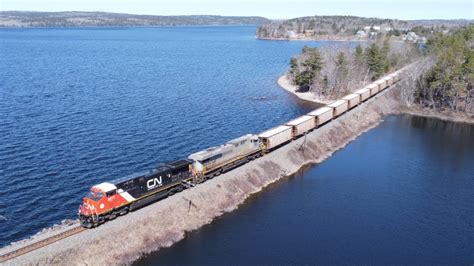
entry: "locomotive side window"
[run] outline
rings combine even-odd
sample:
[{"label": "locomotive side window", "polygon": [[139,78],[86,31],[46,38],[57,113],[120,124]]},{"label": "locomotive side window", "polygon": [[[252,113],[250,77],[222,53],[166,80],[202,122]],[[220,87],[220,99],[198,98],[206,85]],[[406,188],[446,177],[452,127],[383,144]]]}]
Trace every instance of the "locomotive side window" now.
[{"label": "locomotive side window", "polygon": [[106,193],[106,196],[109,197],[110,197],[116,194],[116,190],[114,190],[116,189],[112,190]]}]

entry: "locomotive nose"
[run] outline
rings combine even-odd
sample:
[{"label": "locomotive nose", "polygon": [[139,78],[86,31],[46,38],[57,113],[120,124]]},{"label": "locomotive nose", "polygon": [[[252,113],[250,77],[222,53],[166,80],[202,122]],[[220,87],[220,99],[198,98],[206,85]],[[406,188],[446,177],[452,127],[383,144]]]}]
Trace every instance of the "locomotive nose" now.
[{"label": "locomotive nose", "polygon": [[89,214],[90,212],[90,207],[88,201],[88,199],[87,198],[83,198],[83,202],[82,203],[79,207],[79,213],[82,214]]}]

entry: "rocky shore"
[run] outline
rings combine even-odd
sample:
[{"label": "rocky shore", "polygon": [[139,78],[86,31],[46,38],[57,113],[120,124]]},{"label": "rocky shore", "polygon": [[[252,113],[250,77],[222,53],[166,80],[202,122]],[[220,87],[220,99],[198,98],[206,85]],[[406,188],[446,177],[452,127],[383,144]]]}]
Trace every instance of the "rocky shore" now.
[{"label": "rocky shore", "polygon": [[[251,195],[260,191],[271,183],[298,172],[301,168],[311,164],[320,163],[363,133],[378,125],[385,115],[397,112],[398,105],[394,98],[398,88],[394,87],[383,92],[356,108],[301,138],[291,142],[283,147],[245,165],[190,189],[107,223],[97,228],[80,233],[7,262],[12,265],[23,264],[64,264],[73,265],[96,264],[129,264],[144,254],[169,246],[185,237],[186,233],[197,229],[206,224],[211,223],[213,219],[227,212],[233,211]],[[23,241],[15,246],[5,247],[3,251],[24,245],[29,241]],[[52,229],[48,234],[54,234]]]},{"label": "rocky shore", "polygon": [[297,92],[298,87],[297,86],[292,84],[290,80],[288,78],[286,74],[284,74],[278,78],[277,82],[280,87],[304,101],[312,102],[317,104],[326,105],[330,103],[331,101],[320,99],[319,99],[317,95],[312,92]]}]

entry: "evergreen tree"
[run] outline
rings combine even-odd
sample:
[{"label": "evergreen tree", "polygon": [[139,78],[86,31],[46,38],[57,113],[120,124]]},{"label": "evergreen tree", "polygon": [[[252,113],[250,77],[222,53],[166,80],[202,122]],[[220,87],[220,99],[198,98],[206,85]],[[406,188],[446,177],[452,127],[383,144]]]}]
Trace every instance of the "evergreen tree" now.
[{"label": "evergreen tree", "polygon": [[298,65],[296,61],[294,62],[290,62],[292,66],[292,73],[294,74],[294,78],[295,84],[299,86],[301,90],[308,90],[311,86],[315,80],[319,78],[320,72],[323,66],[323,61],[322,57],[317,48],[312,48],[304,45],[303,52],[304,56],[304,60]]},{"label": "evergreen tree", "polygon": [[359,64],[363,64],[365,62],[364,57],[364,52],[362,46],[359,44],[358,44],[355,50],[355,53],[354,58],[356,63]]},{"label": "evergreen tree", "polygon": [[474,52],[472,48],[472,43],[474,43],[474,24],[469,27],[459,30],[451,35],[439,35],[432,39],[428,43],[428,48],[432,55],[437,59],[436,63],[426,74],[423,79],[423,84],[419,86],[415,94],[419,102],[430,107],[441,108],[447,107],[454,110],[462,110],[467,111],[469,105],[472,113],[474,110],[473,101],[474,95],[474,91],[471,90],[474,83]]},{"label": "evergreen tree", "polygon": [[346,78],[348,74],[349,71],[348,66],[348,61],[346,56],[344,52],[340,52],[337,56],[336,65],[337,70],[339,74],[340,78]]},{"label": "evergreen tree", "polygon": [[372,75],[372,80],[374,80],[378,78],[384,74],[384,61],[380,50],[377,44],[373,43],[371,46],[366,49],[366,53],[367,61],[368,66]]},{"label": "evergreen tree", "polygon": [[381,58],[383,61],[384,67],[383,65],[384,73],[385,73],[389,71],[390,65],[389,58],[390,46],[388,38],[386,38],[383,43],[383,45],[381,51]]}]

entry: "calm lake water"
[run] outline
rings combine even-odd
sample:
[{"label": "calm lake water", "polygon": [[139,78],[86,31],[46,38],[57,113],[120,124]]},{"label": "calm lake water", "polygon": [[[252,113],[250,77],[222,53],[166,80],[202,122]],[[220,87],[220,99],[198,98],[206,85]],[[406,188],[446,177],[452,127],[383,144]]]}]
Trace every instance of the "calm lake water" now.
[{"label": "calm lake water", "polygon": [[306,43],[261,41],[254,39],[255,27],[175,27],[169,28],[23,29],[0,29],[0,179],[2,187],[0,194],[0,246],[25,237],[67,218],[76,218],[78,207],[83,197],[92,185],[153,167],[164,162],[184,157],[191,153],[245,134],[260,131],[286,121],[308,111],[309,107],[303,107],[276,85],[276,78],[286,71],[291,57],[297,54]]},{"label": "calm lake water", "polygon": [[249,199],[236,211],[226,214],[198,230],[188,234],[186,238],[171,247],[158,251],[134,263],[140,265],[199,264],[204,265],[293,264],[424,264],[473,265],[474,255],[474,126],[409,116],[390,116],[376,128],[363,135],[327,160],[301,174],[274,184]]}]

